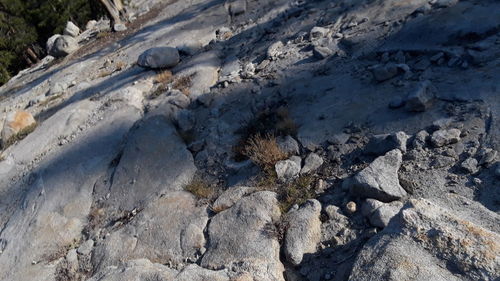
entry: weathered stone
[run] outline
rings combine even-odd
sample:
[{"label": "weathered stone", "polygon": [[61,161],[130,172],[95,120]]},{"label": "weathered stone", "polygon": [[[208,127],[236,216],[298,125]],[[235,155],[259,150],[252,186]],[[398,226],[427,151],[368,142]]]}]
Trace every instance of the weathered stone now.
[{"label": "weathered stone", "polygon": [[325,161],[320,156],[315,153],[310,153],[306,158],[304,161],[304,165],[299,173],[304,174],[316,171],[323,163]]},{"label": "weathered stone", "polygon": [[17,112],[12,112],[8,114],[4,122],[1,136],[2,138],[2,143],[5,144],[9,139],[23,130],[35,125],[36,123],[35,119],[29,112],[25,111],[15,111]]},{"label": "weathered stone", "polygon": [[426,80],[417,85],[417,87],[407,96],[406,101],[406,110],[413,112],[422,112],[427,110],[431,106],[434,99],[435,90],[430,81]]},{"label": "weathered stone", "polygon": [[479,154],[481,157],[479,163],[481,165],[488,167],[497,161],[498,152],[496,150],[488,148],[484,148],[480,150]]},{"label": "weathered stone", "polygon": [[357,206],[355,202],[351,201],[347,203],[345,209],[348,214],[354,214],[357,210]]},{"label": "weathered stone", "polygon": [[399,74],[398,67],[394,64],[389,64],[385,65],[380,65],[373,68],[372,71],[374,77],[377,81],[381,82],[390,79],[394,77]]},{"label": "weathered stone", "polygon": [[405,190],[399,185],[398,172],[402,162],[402,154],[400,150],[395,149],[382,156],[375,159],[368,167],[364,169],[352,178],[346,180],[346,184],[349,188],[352,195],[367,198],[373,198],[384,202],[388,202],[400,199],[407,195]]},{"label": "weathered stone", "polygon": [[149,204],[134,220],[125,227],[111,234],[102,244],[97,246],[93,258],[96,267],[103,268],[112,265],[117,265],[121,262],[141,258],[145,258],[178,264],[187,259],[195,260],[198,253],[205,244],[205,239],[203,232],[208,220],[208,214],[205,206],[196,207],[196,198],[190,193],[183,191],[170,192]]},{"label": "weathered stone", "polygon": [[122,32],[127,30],[127,28],[125,24],[121,23],[116,23],[115,25],[114,23],[113,30],[116,32]]},{"label": "weathered stone", "polygon": [[300,162],[295,161],[291,159],[286,160],[278,161],[275,165],[275,170],[279,179],[283,181],[287,181],[294,178],[298,176],[301,170],[301,167]]},{"label": "weathered stone", "polygon": [[58,34],[55,34],[48,38],[47,42],[46,43],[46,51],[50,56],[50,52],[53,47],[56,40],[58,38],[62,35]]},{"label": "weathered stone", "polygon": [[324,59],[330,56],[334,53],[330,48],[321,46],[315,46],[313,49],[313,54],[316,58],[320,59]]},{"label": "weathered stone", "polygon": [[329,30],[326,28],[316,26],[312,28],[310,32],[310,37],[311,39],[315,39],[319,38],[324,37],[328,34]]},{"label": "weathered stone", "polygon": [[473,174],[477,172],[478,172],[478,161],[474,158],[468,158],[462,162],[460,166],[461,166],[462,169],[468,173]]},{"label": "weathered stone", "polygon": [[111,207],[129,211],[144,206],[144,203],[166,191],[180,190],[191,181],[196,169],[192,155],[187,149],[184,143],[177,133],[174,127],[166,117],[157,115],[149,118],[144,121],[132,131],[114,175],[108,203]]},{"label": "weathered stone", "polygon": [[[55,38],[52,44],[47,43],[47,45],[52,47],[48,50],[49,54],[50,55],[57,58],[62,57],[64,57],[76,51],[79,47],[78,43],[75,38],[66,35],[62,35]],[[48,39],[51,40],[51,38]]]},{"label": "weathered stone", "polygon": [[402,151],[402,152],[406,152],[407,148],[407,141],[409,137],[405,132],[401,131],[392,134],[374,135],[366,146],[364,152],[370,154],[378,155],[382,155],[393,149],[398,149]]},{"label": "weathered stone", "polygon": [[185,132],[190,130],[194,128],[195,122],[195,117],[191,111],[187,110],[184,109],[179,111],[176,116],[176,121],[178,126],[181,131]]},{"label": "weathered stone", "polygon": [[237,187],[232,187],[227,190],[219,196],[212,206],[212,209],[218,212],[222,211],[231,207],[239,200],[244,196],[249,194],[255,190],[255,188],[244,186],[239,186]]},{"label": "weathered stone", "polygon": [[97,22],[96,20],[91,20],[89,21],[88,21],[86,25],[85,30],[90,30],[94,28],[95,26],[96,28]]},{"label": "weathered stone", "polygon": [[80,35],[80,30],[73,22],[69,21],[68,21],[66,26],[63,32],[64,35],[67,35],[73,37],[78,37],[79,33]]},{"label": "weathered stone", "polygon": [[89,255],[93,249],[94,245],[94,240],[90,239],[80,245],[77,250],[76,250],[78,254],[85,255]]},{"label": "weathered stone", "polygon": [[279,251],[280,247],[277,238],[265,232],[280,218],[280,212],[275,192],[263,191],[244,197],[229,209],[221,212],[212,218],[208,228],[209,243],[207,246],[207,250],[201,261],[201,266],[208,268],[220,268],[224,267],[231,268],[243,268],[253,276],[254,280],[271,280],[284,281],[283,274],[284,268],[279,259]]},{"label": "weathered stone", "polygon": [[272,60],[274,60],[278,58],[281,54],[282,53],[282,49],[284,46],[282,42],[280,41],[278,41],[269,46],[269,47],[267,51],[267,57]]},{"label": "weathered stone", "polygon": [[161,264],[153,263],[146,259],[139,259],[130,261],[119,267],[110,267],[104,270],[99,274],[94,275],[89,281],[116,281],[131,280],[135,281],[144,280],[175,280],[175,278],[178,273],[177,271]]},{"label": "weathered stone", "polygon": [[319,218],[321,210],[321,204],[316,200],[309,200],[298,209],[290,211],[286,216],[286,221],[288,225],[286,232],[284,244],[284,252],[288,261],[295,265],[299,265],[302,261],[303,255],[308,253],[312,253],[316,252],[316,247],[320,240],[321,236],[321,222]]},{"label": "weathered stone", "polygon": [[432,135],[430,140],[432,144],[436,147],[441,147],[447,145],[456,143],[460,141],[460,137],[461,131],[458,129],[452,128],[454,129],[441,130],[435,131]]},{"label": "weathered stone", "polygon": [[383,228],[387,226],[392,218],[397,215],[403,206],[403,203],[399,201],[395,201],[390,203],[384,203],[374,199],[367,199],[362,207],[362,211],[363,215],[367,217],[372,225],[378,227]]},{"label": "weathered stone", "polygon": [[139,66],[149,68],[155,69],[162,68],[171,68],[177,65],[180,61],[180,57],[177,49],[172,47],[157,47],[149,49],[139,56],[137,63]]},{"label": "weathered stone", "polygon": [[50,88],[48,94],[50,96],[62,94],[68,89],[69,85],[63,82],[55,82],[50,84]]},{"label": "weathered stone", "polygon": [[[431,280],[494,280],[500,273],[499,260],[500,238],[498,234],[468,220],[467,216],[460,213],[448,211],[425,199],[414,200],[413,198],[380,234],[375,236],[366,244],[356,260],[349,280],[368,280],[372,281],[385,280],[389,276],[402,280],[416,280],[420,281]],[[493,217],[498,221],[498,216],[490,212]]]},{"label": "weathered stone", "polygon": [[292,137],[291,136],[287,136],[285,137],[278,137],[277,139],[277,143],[280,149],[285,153],[289,155],[298,155],[300,151],[299,145],[297,141]]}]

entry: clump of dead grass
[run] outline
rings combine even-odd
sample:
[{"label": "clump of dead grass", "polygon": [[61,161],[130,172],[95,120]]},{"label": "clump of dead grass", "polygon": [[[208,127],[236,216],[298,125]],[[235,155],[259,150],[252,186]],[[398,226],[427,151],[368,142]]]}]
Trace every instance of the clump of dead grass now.
[{"label": "clump of dead grass", "polygon": [[190,94],[189,88],[192,86],[192,76],[188,76],[183,76],[175,78],[173,82],[173,88],[178,90],[182,92],[184,95],[189,96]]},{"label": "clump of dead grass", "polygon": [[283,160],[287,158],[287,154],[282,151],[278,145],[275,136],[270,134],[262,135],[258,134],[251,137],[247,140],[246,144],[243,148],[242,154],[248,157],[251,161],[265,170],[272,169],[278,161]]},{"label": "clump of dead grass", "polygon": [[206,182],[200,179],[194,179],[190,184],[186,185],[184,189],[189,192],[196,196],[197,198],[206,199],[213,199],[214,195],[216,194],[215,190],[216,189]]},{"label": "clump of dead grass", "polygon": [[166,84],[171,83],[173,80],[173,75],[171,71],[167,70],[164,70],[159,72],[155,75],[154,80],[155,83]]}]

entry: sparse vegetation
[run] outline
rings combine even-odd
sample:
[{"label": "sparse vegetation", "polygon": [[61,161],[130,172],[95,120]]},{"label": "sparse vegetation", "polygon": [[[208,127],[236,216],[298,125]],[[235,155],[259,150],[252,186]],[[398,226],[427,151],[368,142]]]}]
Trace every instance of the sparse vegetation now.
[{"label": "sparse vegetation", "polygon": [[173,75],[171,71],[167,70],[164,70],[160,72],[155,75],[154,80],[155,83],[166,84],[171,83],[173,79]]},{"label": "sparse vegetation", "polygon": [[184,95],[189,96],[190,94],[189,89],[192,85],[192,76],[182,76],[175,79],[174,80],[173,84],[173,88],[178,90],[182,92]]},{"label": "sparse vegetation", "polygon": [[57,250],[44,256],[42,259],[48,263],[50,263],[59,259],[65,256],[69,250],[74,249],[79,247],[80,243],[80,239],[74,239],[73,241],[66,245],[58,248]]},{"label": "sparse vegetation", "polygon": [[96,206],[93,205],[89,213],[88,217],[88,221],[82,232],[86,237],[91,237],[91,234],[98,228],[104,225],[105,221],[105,210]]},{"label": "sparse vegetation", "polygon": [[270,134],[263,135],[258,134],[249,138],[245,146],[243,147],[242,154],[246,156],[250,159],[257,165],[264,169],[264,170],[273,169],[274,165],[279,161],[287,158],[287,155],[280,149],[274,136]]},{"label": "sparse vegetation", "polygon": [[296,124],[290,116],[286,106],[281,105],[279,106],[273,106],[258,113],[254,119],[247,121],[245,125],[239,130],[236,132],[241,136],[239,141],[233,148],[234,157],[236,161],[242,161],[249,158],[247,147],[250,141],[258,136],[272,136],[275,141],[277,136],[284,136],[288,135],[295,136],[298,128]]},{"label": "sparse vegetation", "polygon": [[212,199],[215,194],[215,189],[206,182],[200,179],[194,179],[191,183],[186,186],[185,185],[185,190],[191,193],[197,197],[199,198],[206,199]]}]

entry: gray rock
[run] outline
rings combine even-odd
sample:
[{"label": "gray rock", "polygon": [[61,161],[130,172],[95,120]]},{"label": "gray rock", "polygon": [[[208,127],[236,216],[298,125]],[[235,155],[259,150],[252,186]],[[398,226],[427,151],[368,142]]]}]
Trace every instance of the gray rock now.
[{"label": "gray rock", "polygon": [[247,8],[247,0],[228,0],[230,1],[226,1],[226,7],[231,16],[236,16],[245,13]]},{"label": "gray rock", "polygon": [[320,156],[315,153],[310,153],[306,158],[304,161],[304,165],[299,173],[304,174],[316,171],[323,163],[325,161]]},{"label": "gray rock", "polygon": [[379,200],[383,202],[389,202],[403,198],[407,195],[406,191],[399,185],[398,172],[402,162],[402,154],[399,149],[395,149],[382,156],[375,159],[368,167],[364,169],[352,178],[346,180],[346,184],[349,188],[352,195],[364,198],[371,198]]},{"label": "gray rock", "polygon": [[397,65],[390,63],[389,64],[383,65],[379,65],[372,68],[372,72],[375,79],[380,82],[390,79],[398,75],[399,71]]},{"label": "gray rock", "polygon": [[483,148],[479,153],[479,154],[481,157],[479,163],[481,165],[488,167],[490,166],[497,161],[498,156],[498,152],[495,150],[488,148]]},{"label": "gray rock", "polygon": [[232,187],[227,190],[219,196],[212,206],[212,209],[218,212],[225,210],[231,207],[239,200],[243,197],[255,191],[255,188],[251,187],[243,186],[239,186],[237,187]]},{"label": "gray rock", "polygon": [[300,151],[299,145],[297,141],[292,137],[291,136],[287,136],[285,137],[278,137],[277,139],[277,143],[280,149],[285,153],[289,155],[298,155]]},{"label": "gray rock", "polygon": [[328,34],[329,30],[329,29],[321,27],[316,26],[312,28],[310,32],[310,37],[311,39],[315,39],[319,38],[324,37]]},{"label": "gray rock", "polygon": [[89,281],[112,281],[135,280],[175,280],[178,273],[177,271],[161,264],[153,263],[147,259],[139,259],[135,260],[132,260],[118,267],[110,267],[93,276]]},{"label": "gray rock", "polygon": [[447,145],[456,143],[460,141],[460,136],[461,132],[459,129],[453,128],[451,129],[444,129],[436,131],[433,133],[430,140],[432,144],[436,147],[441,147]]},{"label": "gray rock", "polygon": [[50,52],[53,47],[56,40],[58,38],[62,35],[59,34],[56,34],[48,38],[47,42],[46,43],[46,51],[50,56]]},{"label": "gray rock", "polygon": [[69,21],[68,21],[66,26],[63,32],[64,35],[67,35],[73,37],[78,37],[79,33],[80,35],[80,30],[73,22]]},{"label": "gray rock", "polygon": [[284,281],[283,274],[284,268],[279,259],[280,246],[276,236],[271,233],[273,224],[281,217],[275,192],[263,191],[244,197],[229,209],[219,213],[212,218],[208,228],[208,236],[210,242],[207,246],[207,250],[201,261],[201,266],[207,268],[245,268],[255,280],[271,280]]},{"label": "gray rock", "polygon": [[195,122],[196,122],[194,114],[189,110],[183,109],[178,112],[176,116],[176,122],[179,128],[182,132],[186,132],[191,130],[195,126]]},{"label": "gray rock", "polygon": [[51,96],[65,93],[65,92],[68,88],[68,87],[67,83],[61,82],[53,82],[55,83],[51,83],[48,94],[48,96]]},{"label": "gray rock", "polygon": [[391,219],[397,215],[403,206],[403,203],[399,201],[395,201],[390,203],[384,203],[374,199],[368,199],[363,203],[362,210],[363,215],[367,217],[372,225],[377,227],[384,228],[388,225]]},{"label": "gray rock", "polygon": [[295,265],[299,265],[302,261],[304,254],[316,252],[316,248],[321,238],[321,223],[320,219],[321,205],[317,200],[312,199],[303,204],[299,209],[290,211],[286,216],[287,227],[284,243],[284,252],[286,257],[289,262]]},{"label": "gray rock", "polygon": [[282,53],[282,49],[284,46],[282,42],[280,41],[278,41],[270,45],[267,51],[267,57],[271,60],[276,60]]},{"label": "gray rock", "polygon": [[415,136],[412,142],[412,146],[415,148],[421,148],[425,147],[426,143],[430,136],[428,132],[424,130],[420,131],[415,135]]},{"label": "gray rock", "polygon": [[434,130],[446,129],[450,127],[454,121],[453,118],[442,118],[433,122],[431,128]]},{"label": "gray rock", "polygon": [[94,26],[95,28],[98,22],[95,20],[89,20],[86,25],[85,30],[90,30],[94,28]]},{"label": "gray rock", "polygon": [[[53,44],[47,43],[47,47],[51,46],[50,47],[48,51],[49,55],[50,55],[57,58],[62,57],[64,57],[76,51],[79,47],[78,43],[75,38],[66,35],[63,35],[56,37],[53,42]],[[52,36],[49,40],[49,42],[52,38]]]},{"label": "gray rock", "polygon": [[392,99],[389,104],[389,108],[394,109],[400,108],[404,106],[406,101],[404,100],[400,97],[396,97]]},{"label": "gray rock", "polygon": [[301,168],[300,161],[298,165],[296,161],[291,160],[293,159],[290,159],[286,160],[278,161],[275,165],[275,170],[279,179],[283,181],[287,181],[292,179],[298,176],[301,170]]},{"label": "gray rock", "polygon": [[181,190],[183,186],[190,182],[196,170],[192,155],[187,149],[183,141],[178,135],[174,127],[166,117],[157,115],[149,118],[144,121],[132,131],[129,137],[122,156],[113,177],[113,183],[110,190],[109,204],[114,208],[131,211],[135,208],[143,207],[144,203],[166,191]]},{"label": "gray rock", "polygon": [[374,135],[366,146],[364,152],[370,154],[378,155],[382,155],[393,149],[398,149],[402,151],[402,152],[406,152],[407,148],[407,142],[409,137],[404,131],[400,131],[392,134]]},{"label": "gray rock", "polygon": [[497,178],[500,178],[500,165],[497,165],[497,168],[496,168],[494,173]]},{"label": "gray rock", "polygon": [[126,25],[122,23],[116,23],[115,25],[114,23],[113,29],[115,32],[119,32],[126,31],[127,29]]},{"label": "gray rock", "polygon": [[[349,281],[362,280],[378,281],[387,280],[388,276],[403,280],[416,280],[420,281],[431,280],[494,280],[500,273],[498,250],[500,246],[500,238],[498,234],[468,220],[465,214],[448,211],[425,199],[412,199],[384,230],[368,241],[356,259]],[[498,215],[491,213],[498,221]],[[457,270],[461,274],[457,276]]]},{"label": "gray rock", "polygon": [[151,260],[160,260],[166,263],[179,264],[188,259],[195,260],[201,248],[205,246],[205,238],[203,231],[208,221],[208,214],[206,206],[197,206],[196,196],[184,191],[170,192],[150,203],[142,212],[138,213],[135,219],[124,227],[110,234],[94,251],[93,261],[96,268],[104,268],[111,265],[117,265],[122,261],[132,260],[136,258],[147,258]]},{"label": "gray rock", "polygon": [[413,112],[422,112],[427,110],[431,106],[435,96],[435,89],[432,85],[430,81],[426,80],[418,84],[416,88],[411,92],[410,92],[406,98],[406,110]]},{"label": "gray rock", "polygon": [[180,57],[177,49],[172,47],[157,47],[149,49],[140,55],[138,59],[137,64],[142,67],[155,69],[162,68],[171,68],[177,65],[180,61]]},{"label": "gray rock", "polygon": [[479,169],[478,168],[478,161],[474,158],[470,158],[472,157],[468,158],[461,163],[461,168],[468,173],[473,174],[477,173]]},{"label": "gray rock", "polygon": [[76,250],[78,254],[83,255],[89,255],[93,249],[94,245],[94,240],[90,239],[80,245],[77,250]]},{"label": "gray rock", "polygon": [[334,53],[330,48],[322,46],[314,46],[313,51],[314,58],[315,57],[319,59],[324,59],[334,54]]}]

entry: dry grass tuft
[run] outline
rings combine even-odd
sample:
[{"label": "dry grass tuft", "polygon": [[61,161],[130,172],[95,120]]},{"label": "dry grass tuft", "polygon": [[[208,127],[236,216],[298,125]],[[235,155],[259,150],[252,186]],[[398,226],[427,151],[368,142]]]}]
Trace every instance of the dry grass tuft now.
[{"label": "dry grass tuft", "polygon": [[215,189],[207,183],[205,181],[198,179],[194,179],[191,183],[186,186],[185,185],[185,190],[191,193],[197,197],[200,198],[207,199],[211,199],[214,197],[215,193]]},{"label": "dry grass tuft", "polygon": [[272,169],[277,161],[283,160],[287,158],[287,154],[282,151],[279,147],[276,140],[275,136],[270,134],[266,134],[265,136],[258,134],[257,135],[250,137],[247,142],[243,149],[242,153],[246,156],[253,162],[257,165],[264,169]]},{"label": "dry grass tuft", "polygon": [[190,94],[189,89],[192,85],[192,76],[183,76],[176,78],[173,82],[173,88],[181,91],[184,95],[189,96]]},{"label": "dry grass tuft", "polygon": [[154,76],[154,81],[155,83],[166,84],[171,83],[173,80],[173,76],[172,72],[168,70],[164,70],[156,74],[155,78]]},{"label": "dry grass tuft", "polygon": [[120,71],[126,68],[126,63],[122,61],[117,61],[115,65],[115,71]]}]

